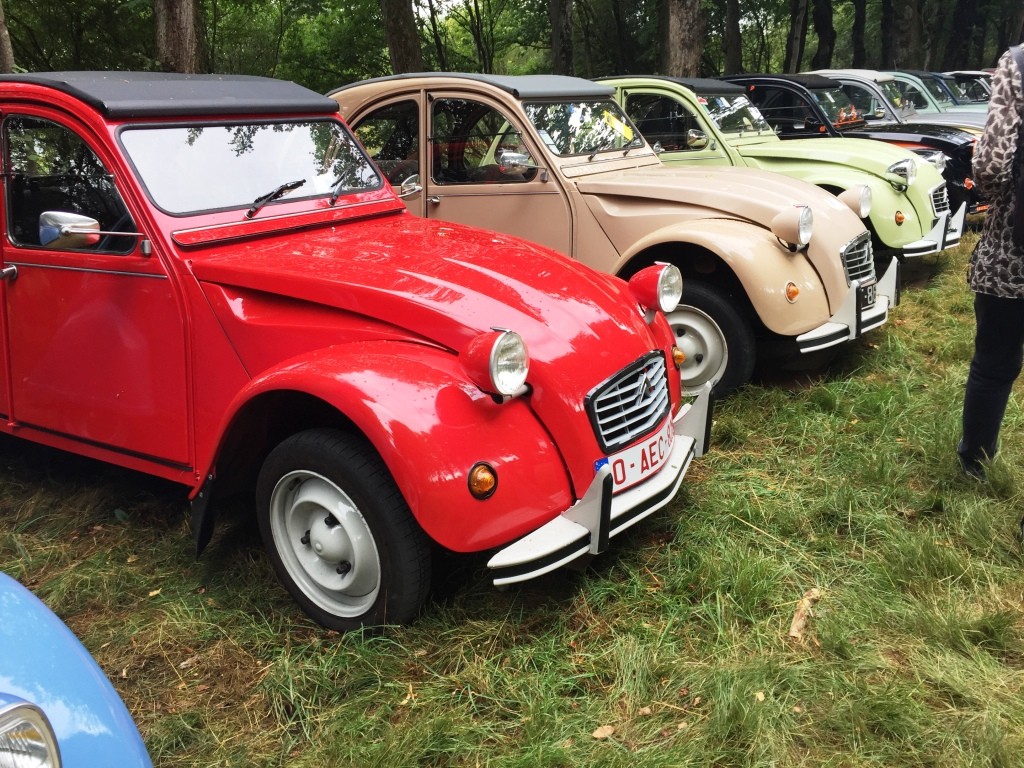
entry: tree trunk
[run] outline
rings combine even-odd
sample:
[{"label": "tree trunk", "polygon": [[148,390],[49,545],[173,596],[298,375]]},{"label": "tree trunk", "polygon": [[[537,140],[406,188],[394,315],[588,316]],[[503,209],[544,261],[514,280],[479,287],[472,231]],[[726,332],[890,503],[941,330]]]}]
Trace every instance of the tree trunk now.
[{"label": "tree trunk", "polygon": [[170,72],[193,73],[199,72],[201,59],[200,14],[201,9],[199,0],[154,0],[154,14],[156,41],[156,57],[162,69]]},{"label": "tree trunk", "polygon": [[737,74],[743,72],[742,49],[742,40],[740,26],[740,14],[739,0],[726,0],[725,28],[724,33],[724,74]]},{"label": "tree trunk", "polygon": [[952,10],[952,21],[951,32],[948,37],[944,56],[941,60],[941,69],[949,70],[963,67],[969,60],[969,47],[974,35],[974,27],[979,11],[976,7],[976,0],[956,0],[955,5]]},{"label": "tree trunk", "polygon": [[880,9],[880,53],[877,67],[884,70],[893,68],[894,51],[895,23],[893,4],[893,0],[881,0]]},{"label": "tree trunk", "polygon": [[806,37],[808,0],[790,0],[791,23],[786,43],[786,50],[783,68],[783,73],[795,73],[800,71],[803,56]]},{"label": "tree trunk", "polygon": [[3,9],[2,0],[0,0],[0,73],[9,73],[13,72],[15,63],[14,56],[5,14]]},{"label": "tree trunk", "polygon": [[411,0],[379,0],[384,21],[385,35],[389,50],[389,55],[393,73],[415,72],[424,70],[422,53]]},{"label": "tree trunk", "polygon": [[616,35],[615,53],[616,57],[616,73],[635,73],[636,59],[634,40],[628,21],[628,14],[634,11],[634,4],[627,0],[628,5],[624,9],[622,0],[610,0]]},{"label": "tree trunk", "polygon": [[1024,9],[1018,1],[1006,5],[1001,19],[997,19],[997,46],[987,65],[994,67],[997,63],[1000,56],[1012,45],[1019,44],[1024,36]]},{"label": "tree trunk", "polygon": [[549,12],[551,27],[551,48],[552,68],[553,74],[568,75],[574,74],[573,51],[573,0],[549,0]]},{"label": "tree trunk", "polygon": [[813,9],[814,28],[818,38],[818,46],[811,63],[811,69],[831,68],[832,60],[835,46],[836,34],[833,22],[833,13],[832,0],[814,0]]},{"label": "tree trunk", "polygon": [[852,51],[852,68],[867,68],[867,56],[865,42],[867,10],[867,0],[852,0],[854,15],[851,33]]},{"label": "tree trunk", "polygon": [[700,0],[662,0],[664,22],[662,36],[661,62],[664,74],[677,77],[693,77],[700,75],[700,63],[703,52],[704,18],[700,10]]},{"label": "tree trunk", "polygon": [[438,71],[449,71],[447,52],[441,32],[441,26],[439,25],[437,8],[433,0],[427,0],[429,26],[437,60]]},{"label": "tree trunk", "polygon": [[923,58],[921,50],[921,31],[917,0],[892,0],[892,16],[893,30],[891,56],[891,61],[883,65],[883,69],[913,69],[920,68]]}]

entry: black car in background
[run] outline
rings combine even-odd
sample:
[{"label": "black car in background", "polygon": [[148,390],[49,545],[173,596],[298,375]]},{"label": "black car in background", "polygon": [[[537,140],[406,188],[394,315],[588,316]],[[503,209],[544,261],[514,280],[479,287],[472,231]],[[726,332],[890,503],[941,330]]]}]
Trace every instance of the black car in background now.
[{"label": "black car in background", "polygon": [[748,97],[782,139],[824,136],[840,136],[884,141],[906,147],[937,165],[946,179],[950,206],[954,210],[966,202],[968,214],[983,213],[988,205],[973,182],[971,166],[976,134],[956,126],[918,122],[898,122],[899,117],[889,121],[868,123],[837,81],[817,74],[748,74],[722,77],[727,81],[744,85]]}]

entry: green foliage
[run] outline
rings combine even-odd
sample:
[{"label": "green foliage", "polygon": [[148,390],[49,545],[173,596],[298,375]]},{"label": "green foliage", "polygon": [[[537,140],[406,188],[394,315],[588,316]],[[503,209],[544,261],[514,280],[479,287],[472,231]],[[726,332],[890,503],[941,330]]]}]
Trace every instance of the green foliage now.
[{"label": "green foliage", "polygon": [[147,70],[155,68],[155,40],[152,3],[147,0],[4,0],[4,10],[12,44],[16,66],[24,71],[70,70],[140,69]]},{"label": "green foliage", "polygon": [[[391,74],[379,0],[350,0],[324,3],[311,0],[202,0],[204,66],[207,71],[275,76],[290,79],[322,92],[365,77]],[[152,0],[8,0],[4,5],[17,67],[24,70],[97,69],[157,69]],[[514,74],[546,73],[551,70],[549,3],[545,0],[412,0],[427,68]],[[578,76],[657,73],[661,59],[662,4],[659,0],[576,0],[574,7],[573,63]],[[754,0],[741,3],[742,60],[745,71],[778,71],[782,66],[790,20],[789,0]],[[905,7],[915,9],[913,29],[906,31],[917,49],[900,51],[902,65],[939,68],[949,40],[959,31],[952,29],[953,9],[960,0],[916,0]],[[957,66],[973,68],[992,63],[1021,23],[1012,0],[988,0],[976,5],[967,51],[973,59]],[[725,0],[700,0],[705,22],[701,75],[713,76],[723,72]],[[833,65],[849,66],[853,59],[852,4],[833,2],[834,24],[838,33]],[[868,66],[881,66],[882,4],[868,2],[865,39]],[[808,66],[817,44],[812,24],[808,30],[803,63]]]}]

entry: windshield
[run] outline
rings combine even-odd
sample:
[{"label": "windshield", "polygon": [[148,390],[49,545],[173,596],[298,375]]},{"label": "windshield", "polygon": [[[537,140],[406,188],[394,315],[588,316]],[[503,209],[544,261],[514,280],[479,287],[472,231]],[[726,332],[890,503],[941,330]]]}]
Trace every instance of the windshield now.
[{"label": "windshield", "polygon": [[721,95],[707,94],[697,96],[698,101],[723,132],[734,133],[741,133],[751,131],[771,131],[772,129],[756,107],[743,95]]},{"label": "windshield", "polygon": [[852,124],[858,124],[863,122],[863,117],[850,100],[848,96],[839,86],[833,89],[818,89],[811,92],[830,121],[835,126],[848,126]]},{"label": "windshield", "polygon": [[562,156],[587,154],[592,155],[598,152],[614,150],[627,150],[643,146],[643,139],[628,118],[613,101],[594,102],[544,102],[523,104],[526,114],[551,152]]},{"label": "windshield", "polygon": [[901,115],[914,113],[914,105],[907,99],[906,99],[897,82],[892,80],[878,82],[878,87],[882,92],[886,99],[900,111]]},{"label": "windshield", "polygon": [[957,103],[964,103],[972,100],[964,86],[954,78],[950,77],[942,77],[937,79],[941,87],[948,91],[952,98]]},{"label": "windshield", "polygon": [[366,155],[340,122],[331,119],[264,123],[185,125],[127,128],[120,133],[120,140],[155,205],[175,215],[238,208],[248,209],[259,198],[271,206],[275,200],[291,200],[373,189],[381,185],[380,177]]},{"label": "windshield", "polygon": [[921,79],[928,92],[942,108],[950,107],[955,105],[948,92],[944,90],[941,84],[934,78],[928,77]]}]

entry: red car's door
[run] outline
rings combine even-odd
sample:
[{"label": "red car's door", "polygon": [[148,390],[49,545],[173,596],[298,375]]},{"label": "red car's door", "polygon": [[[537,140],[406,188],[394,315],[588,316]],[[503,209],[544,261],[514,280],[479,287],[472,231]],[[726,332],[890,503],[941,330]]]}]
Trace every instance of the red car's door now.
[{"label": "red car's door", "polygon": [[4,354],[8,386],[4,405],[9,422],[168,464],[190,464],[185,372],[185,339],[183,321],[171,280],[160,259],[145,248],[139,236],[74,235],[59,237],[55,228],[46,226],[47,216],[75,214],[97,220],[102,231],[134,232],[136,227],[111,174],[95,150],[82,136],[55,118],[8,113],[3,119],[5,161],[3,265],[17,271],[3,282]]}]

